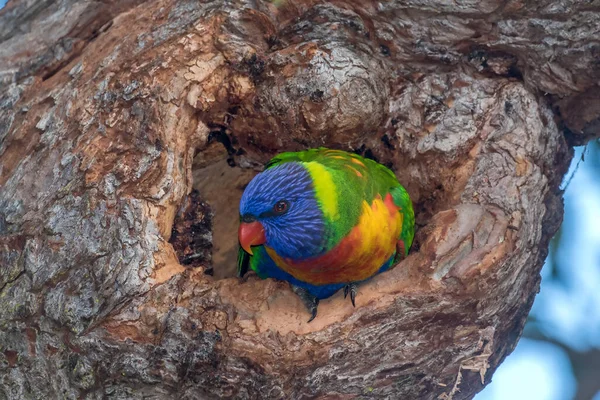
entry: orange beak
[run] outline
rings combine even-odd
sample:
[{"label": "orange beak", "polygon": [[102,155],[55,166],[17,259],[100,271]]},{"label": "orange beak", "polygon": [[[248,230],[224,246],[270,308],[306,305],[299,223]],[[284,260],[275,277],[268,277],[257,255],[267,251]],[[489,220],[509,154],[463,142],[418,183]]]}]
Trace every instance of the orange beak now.
[{"label": "orange beak", "polygon": [[266,240],[264,228],[260,222],[256,221],[250,223],[244,222],[241,223],[238,230],[238,236],[239,242],[241,246],[245,251],[251,255],[253,254],[251,248],[253,246],[264,244]]}]

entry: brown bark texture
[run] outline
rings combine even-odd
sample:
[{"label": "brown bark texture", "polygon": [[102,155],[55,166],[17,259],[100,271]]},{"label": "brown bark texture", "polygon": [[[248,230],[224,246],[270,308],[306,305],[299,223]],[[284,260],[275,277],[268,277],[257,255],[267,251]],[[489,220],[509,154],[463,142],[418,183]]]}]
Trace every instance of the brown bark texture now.
[{"label": "brown bark texture", "polygon": [[[570,147],[600,135],[600,1],[495,0],[471,1],[417,0],[397,1],[131,0],[125,1],[11,0],[0,13],[0,399],[97,399],[312,398],[469,399],[491,381],[494,370],[516,344],[538,287],[548,244],[562,220],[561,180],[573,155]],[[317,319],[307,324],[308,314],[286,283],[249,277],[245,282],[233,277],[238,201],[243,187],[264,162],[279,151],[325,146],[358,152],[392,167],[414,200],[418,232],[411,254],[392,270],[359,287],[356,309],[339,293],[321,303]]]}]

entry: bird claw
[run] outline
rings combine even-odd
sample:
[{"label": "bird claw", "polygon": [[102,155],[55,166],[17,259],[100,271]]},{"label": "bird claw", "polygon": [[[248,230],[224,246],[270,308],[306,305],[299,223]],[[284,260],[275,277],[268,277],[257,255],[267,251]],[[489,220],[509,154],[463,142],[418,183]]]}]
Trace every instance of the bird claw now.
[{"label": "bird claw", "polygon": [[344,288],[344,297],[345,299],[350,291],[350,297],[353,307],[355,307],[355,300],[357,289],[357,284],[355,283],[349,283],[351,284],[347,284]]},{"label": "bird claw", "polygon": [[300,298],[307,309],[311,315],[311,318],[307,322],[314,320],[317,315],[317,310],[319,302],[318,298],[311,294],[305,289],[294,285],[292,285],[293,292],[297,294]]}]

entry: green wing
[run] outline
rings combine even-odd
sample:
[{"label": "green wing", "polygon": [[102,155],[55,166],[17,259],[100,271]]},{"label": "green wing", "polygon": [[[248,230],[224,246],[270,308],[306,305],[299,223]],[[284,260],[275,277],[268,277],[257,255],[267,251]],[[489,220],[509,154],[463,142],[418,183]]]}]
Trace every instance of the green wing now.
[{"label": "green wing", "polygon": [[406,256],[412,244],[414,237],[414,212],[412,202],[406,190],[400,185],[393,188],[390,192],[395,204],[400,208],[403,215],[403,224],[399,240],[403,240],[404,246],[405,254],[399,255],[402,258]]},{"label": "green wing", "polygon": [[238,270],[237,268],[238,277],[243,277],[248,271],[253,270],[262,280],[270,276],[270,269],[276,266],[268,254],[264,246],[257,246],[253,248],[253,254],[252,256],[244,251],[241,247],[238,250]]},{"label": "green wing", "polygon": [[250,259],[250,255],[243,250],[240,245],[238,250],[237,267],[237,273],[238,277],[242,277],[248,272]]}]

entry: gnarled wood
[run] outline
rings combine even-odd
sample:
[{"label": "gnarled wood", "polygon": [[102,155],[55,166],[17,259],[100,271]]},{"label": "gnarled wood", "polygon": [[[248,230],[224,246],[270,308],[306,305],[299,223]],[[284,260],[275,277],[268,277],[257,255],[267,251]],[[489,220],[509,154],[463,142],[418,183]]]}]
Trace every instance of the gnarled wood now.
[{"label": "gnarled wood", "polygon": [[[598,135],[598,3],[493,1],[472,2],[412,1],[397,2],[333,1],[220,1],[36,2],[12,0],[0,14],[0,398],[141,398],[149,393],[160,398],[350,398],[355,397],[441,399],[470,398],[488,382],[499,363],[514,348],[539,285],[539,274],[549,241],[562,220],[560,182],[572,155],[561,129],[574,144]],[[204,257],[212,219],[216,275],[228,275],[237,214],[235,201],[251,173],[276,152],[324,145],[359,152],[391,166],[414,199],[419,231],[411,254],[394,269],[359,287],[356,310],[338,294],[322,302],[317,319],[307,325],[307,313],[285,283],[266,280],[216,279],[204,273],[210,266],[181,260],[196,252]],[[214,218],[199,198],[187,198],[194,185],[213,208]]]}]

